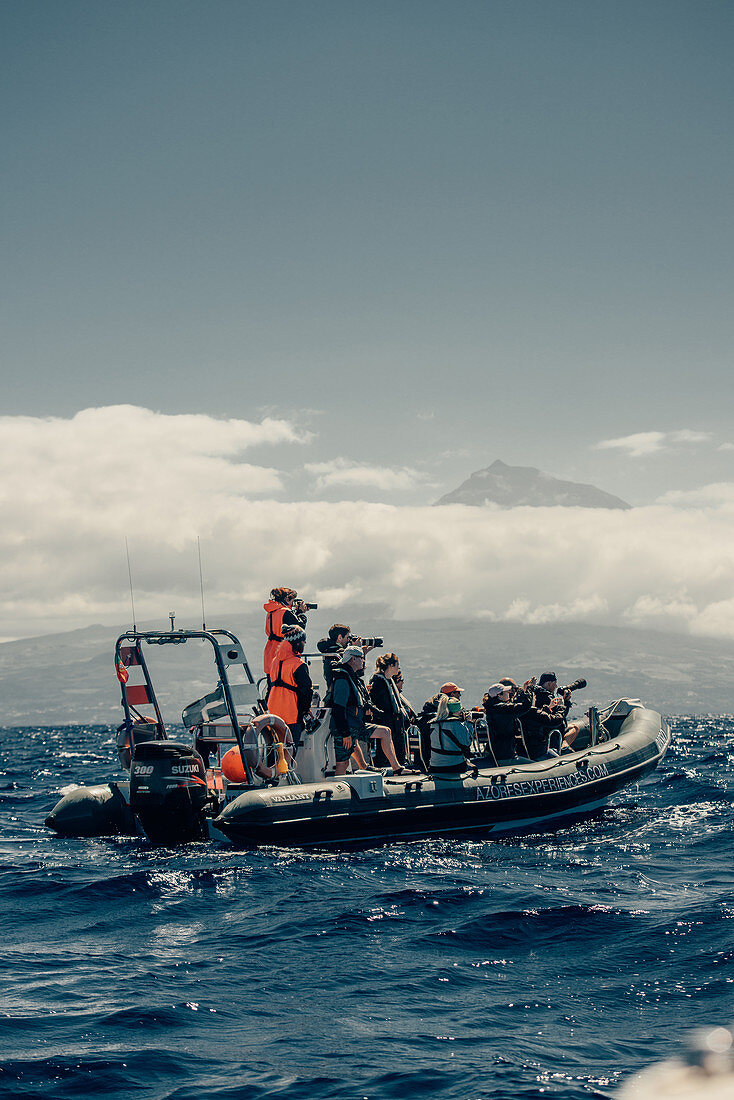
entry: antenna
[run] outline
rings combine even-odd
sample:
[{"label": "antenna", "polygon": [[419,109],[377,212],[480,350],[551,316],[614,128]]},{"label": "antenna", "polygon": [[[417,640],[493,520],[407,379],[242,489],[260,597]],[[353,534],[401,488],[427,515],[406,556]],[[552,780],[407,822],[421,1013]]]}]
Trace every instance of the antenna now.
[{"label": "antenna", "polygon": [[197,535],[197,544],[199,568],[200,580],[201,606],[202,608],[202,630],[206,632],[204,602],[204,589],[203,582],[202,561],[201,554],[200,537]]},{"label": "antenna", "polygon": [[133,588],[131,569],[129,548],[127,536],[125,536],[125,542],[127,561],[129,580],[132,612],[133,624],[133,631],[136,631],[136,619],[134,603]]}]

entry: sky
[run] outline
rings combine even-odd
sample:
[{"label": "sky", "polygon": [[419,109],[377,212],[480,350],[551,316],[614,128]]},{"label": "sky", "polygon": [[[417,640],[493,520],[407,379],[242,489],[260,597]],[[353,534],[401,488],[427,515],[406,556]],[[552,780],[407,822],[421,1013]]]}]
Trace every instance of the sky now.
[{"label": "sky", "polygon": [[[192,610],[198,597],[197,536],[213,597],[225,609],[257,606],[275,583],[305,588],[328,603],[379,601],[400,617],[442,614],[528,622],[584,620],[734,637],[734,435],[732,431],[733,85],[734,8],[718,0],[503,2],[228,0],[6,0],[0,7],[0,80],[3,189],[0,280],[3,380],[0,408],[0,637],[9,638],[124,619],[129,600],[125,537],[145,607],[164,617],[170,602]],[[432,509],[433,501],[497,458],[603,488],[635,506],[620,514],[551,509]]]}]

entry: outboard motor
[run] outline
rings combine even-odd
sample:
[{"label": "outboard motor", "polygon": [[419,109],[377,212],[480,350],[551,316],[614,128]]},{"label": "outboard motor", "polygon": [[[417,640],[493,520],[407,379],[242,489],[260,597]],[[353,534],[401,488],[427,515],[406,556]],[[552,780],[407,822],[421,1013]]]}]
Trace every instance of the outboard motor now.
[{"label": "outboard motor", "polygon": [[146,835],[154,844],[176,844],[206,838],[205,808],[208,800],[205,766],[202,759],[196,751],[189,746],[169,741],[151,741],[136,744],[130,774],[130,805]]}]

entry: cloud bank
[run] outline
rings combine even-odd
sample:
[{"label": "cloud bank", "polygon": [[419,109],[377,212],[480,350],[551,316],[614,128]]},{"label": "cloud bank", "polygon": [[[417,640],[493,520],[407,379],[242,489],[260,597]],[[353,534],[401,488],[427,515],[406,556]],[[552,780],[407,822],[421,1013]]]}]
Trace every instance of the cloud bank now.
[{"label": "cloud bank", "polygon": [[290,423],[272,419],[257,423],[200,416],[169,416],[127,406],[87,410],[70,419],[0,418],[0,479],[3,521],[0,531],[0,594],[5,638],[75,628],[94,622],[119,623],[129,619],[129,592],[124,539],[130,544],[138,619],[165,618],[174,607],[181,622],[200,618],[196,537],[201,536],[207,604],[218,620],[260,605],[273,584],[289,583],[336,614],[350,602],[388,603],[397,618],[468,616],[486,620],[531,623],[582,621],[734,637],[734,484],[721,484],[693,493],[671,494],[653,506],[622,511],[546,508],[405,507],[361,502],[279,501],[271,497],[282,485],[277,469],[243,462],[246,451],[262,444],[296,445],[304,439]]},{"label": "cloud bank", "polygon": [[652,431],[636,433],[631,435],[602,441],[596,444],[596,449],[616,449],[626,452],[631,457],[645,457],[661,452],[687,445],[695,445],[709,442],[711,438],[709,433],[687,429],[682,429],[670,432]]}]

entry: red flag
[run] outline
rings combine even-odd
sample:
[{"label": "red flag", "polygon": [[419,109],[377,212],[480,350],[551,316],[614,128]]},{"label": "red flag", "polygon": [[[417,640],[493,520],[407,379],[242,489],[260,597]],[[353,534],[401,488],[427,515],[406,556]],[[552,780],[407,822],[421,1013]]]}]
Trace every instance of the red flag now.
[{"label": "red flag", "polygon": [[118,659],[116,666],[116,672],[118,680],[123,684],[126,684],[129,678],[129,674],[127,669],[121,660]]}]

